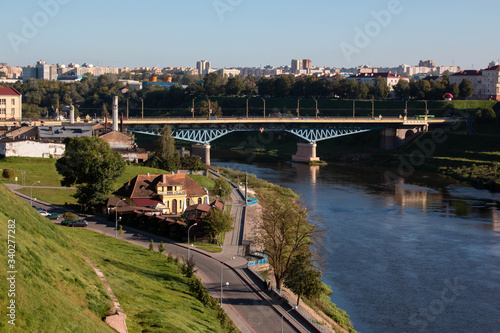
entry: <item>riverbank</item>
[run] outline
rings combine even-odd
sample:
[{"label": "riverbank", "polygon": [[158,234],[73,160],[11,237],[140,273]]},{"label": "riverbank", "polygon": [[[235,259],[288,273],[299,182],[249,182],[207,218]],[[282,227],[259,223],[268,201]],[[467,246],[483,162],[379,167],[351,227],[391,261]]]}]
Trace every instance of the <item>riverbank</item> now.
[{"label": "riverbank", "polygon": [[[356,332],[350,319],[348,314],[343,310],[337,307],[330,299],[331,289],[328,285],[324,284],[322,292],[318,299],[310,300],[302,296],[303,301],[300,306],[311,317],[316,321],[333,331],[342,332]],[[251,188],[251,192],[261,199],[268,196],[281,197],[290,200],[297,200],[300,196],[288,188],[276,184],[272,184],[253,175],[249,174],[247,179],[249,188]],[[259,236],[259,226],[261,225],[263,208],[260,204],[248,207],[245,229],[245,240],[255,242]],[[217,168],[220,173],[236,182],[240,182],[245,178],[245,173],[238,171],[225,168]],[[272,267],[265,267],[259,272],[275,285],[277,284],[273,277]],[[281,291],[291,299],[297,299],[297,295],[284,286]],[[264,251],[261,247],[255,250]]]}]

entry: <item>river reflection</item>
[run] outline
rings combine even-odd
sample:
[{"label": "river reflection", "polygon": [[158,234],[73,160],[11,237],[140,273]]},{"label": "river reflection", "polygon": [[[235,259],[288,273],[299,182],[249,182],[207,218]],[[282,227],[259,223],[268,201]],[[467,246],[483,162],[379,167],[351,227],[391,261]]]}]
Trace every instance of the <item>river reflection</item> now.
[{"label": "river reflection", "polygon": [[450,178],[428,173],[415,172],[410,178],[388,178],[384,168],[334,164],[319,168],[287,163],[259,163],[249,164],[215,161],[214,164],[252,173],[263,179],[292,188],[314,209],[314,213],[322,218],[328,228],[323,251],[325,260],[323,278],[333,289],[332,300],[349,313],[356,329],[362,332],[500,332],[500,195],[474,189]]}]

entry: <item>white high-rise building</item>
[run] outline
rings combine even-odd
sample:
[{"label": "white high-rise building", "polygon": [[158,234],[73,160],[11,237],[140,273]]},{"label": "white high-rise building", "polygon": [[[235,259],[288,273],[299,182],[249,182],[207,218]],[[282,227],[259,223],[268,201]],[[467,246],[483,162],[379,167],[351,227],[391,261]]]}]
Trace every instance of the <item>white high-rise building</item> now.
[{"label": "white high-rise building", "polygon": [[209,73],[210,72],[211,64],[209,61],[201,60],[202,61],[198,61],[197,64],[198,75],[205,75]]}]

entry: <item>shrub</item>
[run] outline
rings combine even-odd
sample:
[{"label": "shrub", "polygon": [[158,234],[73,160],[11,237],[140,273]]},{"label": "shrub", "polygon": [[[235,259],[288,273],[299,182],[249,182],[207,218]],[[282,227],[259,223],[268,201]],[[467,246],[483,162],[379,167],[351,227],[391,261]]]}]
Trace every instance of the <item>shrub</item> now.
[{"label": "shrub", "polygon": [[67,221],[77,221],[79,219],[77,215],[73,213],[69,212],[67,212],[63,214],[63,218]]},{"label": "shrub", "polygon": [[15,175],[13,170],[8,168],[7,168],[3,170],[3,174],[2,174],[4,178],[10,179],[14,177],[14,175]]}]

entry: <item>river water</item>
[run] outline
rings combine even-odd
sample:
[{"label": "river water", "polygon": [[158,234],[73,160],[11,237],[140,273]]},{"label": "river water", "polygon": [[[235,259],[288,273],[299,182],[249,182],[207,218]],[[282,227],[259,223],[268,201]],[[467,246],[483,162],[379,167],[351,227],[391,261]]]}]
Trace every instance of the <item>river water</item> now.
[{"label": "river water", "polygon": [[320,167],[278,162],[269,163],[228,161],[224,154],[213,151],[213,164],[251,173],[265,180],[289,187],[301,195],[303,199],[325,223],[325,240],[322,249],[324,259],[323,280],[333,288],[332,301],[349,314],[356,330],[361,332],[500,332],[500,195],[472,188],[463,183],[435,174],[416,172],[410,177],[388,181],[385,168],[336,164]]}]

